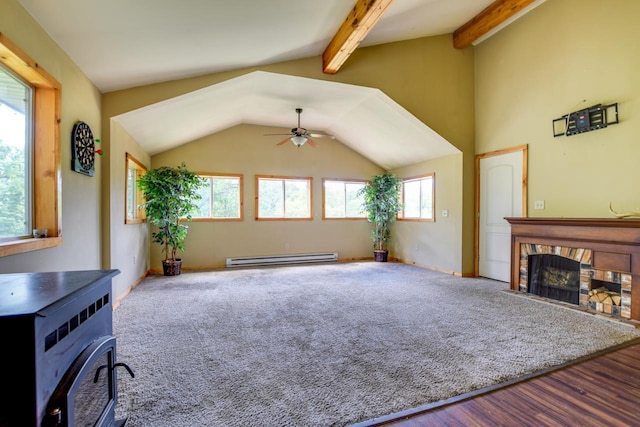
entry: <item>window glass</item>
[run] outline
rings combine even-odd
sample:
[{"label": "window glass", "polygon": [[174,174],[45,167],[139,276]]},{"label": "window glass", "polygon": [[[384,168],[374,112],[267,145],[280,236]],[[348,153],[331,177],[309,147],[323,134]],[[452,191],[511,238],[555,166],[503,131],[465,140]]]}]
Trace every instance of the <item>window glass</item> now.
[{"label": "window glass", "polygon": [[234,219],[242,219],[241,207],[242,193],[242,181],[241,176],[237,176],[199,175],[205,179],[205,184],[197,191],[202,198],[197,202],[198,206],[193,218]]},{"label": "window glass", "polygon": [[259,202],[258,216],[261,218],[280,218],[284,217],[284,183],[282,180],[260,179],[258,188]]},{"label": "window glass", "polygon": [[435,209],[434,196],[434,188],[435,174],[431,174],[413,178],[407,179],[403,181],[402,195],[403,199],[403,209],[400,216],[401,219],[409,219],[433,221]]},{"label": "window glass", "polygon": [[324,217],[329,219],[336,218],[366,218],[366,213],[362,211],[363,196],[358,196],[358,191],[365,186],[365,182],[356,181],[352,182],[350,181],[332,180],[326,179],[324,182]]},{"label": "window glass", "polygon": [[32,148],[33,142],[31,137],[32,121],[32,88],[24,83],[4,68],[0,67],[0,239],[23,237],[31,235],[32,225]]},{"label": "window glass", "polygon": [[433,193],[433,177],[421,180],[421,218],[428,219],[434,219]]},{"label": "window glass", "polygon": [[[62,212],[59,208],[60,184],[60,134],[62,85],[2,33],[0,33],[0,117],[0,238],[0,257],[58,246],[62,244],[61,234]],[[47,238],[30,238],[35,228],[47,230]]]},{"label": "window glass", "polygon": [[403,210],[404,208],[404,216],[407,218],[420,218],[421,191],[420,193],[421,183],[418,179],[414,181],[405,182],[403,187],[404,201]]},{"label": "window glass", "polygon": [[305,180],[285,180],[284,183],[285,193],[284,197],[285,213],[285,217],[292,218],[308,218],[310,215],[309,204],[309,183]]},{"label": "window glass", "polygon": [[265,177],[256,177],[258,193],[257,202],[257,219],[311,219],[311,178]]},{"label": "window glass", "polygon": [[131,155],[127,152],[126,157],[126,168],[127,172],[126,179],[125,210],[125,223],[129,224],[136,223],[142,223],[145,219],[145,214],[144,209],[139,209],[138,206],[144,203],[142,191],[138,189],[137,184],[139,177],[146,173],[146,167]]},{"label": "window glass", "polygon": [[364,199],[364,195],[358,195],[358,193],[365,185],[365,183],[354,183],[345,183],[345,190],[346,208],[345,213],[346,217],[351,217],[366,218],[366,212],[362,211],[362,206]]},{"label": "window glass", "polygon": [[137,202],[136,198],[137,184],[137,174],[135,168],[127,168],[127,201],[126,205],[127,215],[127,219],[136,219]]}]

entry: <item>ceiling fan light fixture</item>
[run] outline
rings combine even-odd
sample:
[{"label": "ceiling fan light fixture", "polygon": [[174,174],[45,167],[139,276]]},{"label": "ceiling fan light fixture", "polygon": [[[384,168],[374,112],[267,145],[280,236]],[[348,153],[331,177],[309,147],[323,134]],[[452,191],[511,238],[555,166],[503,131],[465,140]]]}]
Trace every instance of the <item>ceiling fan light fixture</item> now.
[{"label": "ceiling fan light fixture", "polygon": [[290,138],[293,143],[298,147],[301,147],[307,140],[307,138],[303,136],[294,136]]}]

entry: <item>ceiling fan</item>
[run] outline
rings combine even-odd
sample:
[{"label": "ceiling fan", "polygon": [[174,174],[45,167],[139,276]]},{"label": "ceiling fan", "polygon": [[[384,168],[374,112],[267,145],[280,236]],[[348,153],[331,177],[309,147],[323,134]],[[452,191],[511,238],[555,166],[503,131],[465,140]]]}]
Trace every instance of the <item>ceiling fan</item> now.
[{"label": "ceiling fan", "polygon": [[300,108],[296,108],[296,112],[298,115],[298,127],[292,128],[290,133],[286,134],[264,134],[267,135],[288,135],[289,137],[283,140],[275,145],[282,145],[289,141],[290,141],[299,148],[307,142],[314,148],[318,145],[310,138],[327,138],[336,139],[333,135],[314,133],[307,132],[307,129],[300,127],[300,115],[304,109]]}]

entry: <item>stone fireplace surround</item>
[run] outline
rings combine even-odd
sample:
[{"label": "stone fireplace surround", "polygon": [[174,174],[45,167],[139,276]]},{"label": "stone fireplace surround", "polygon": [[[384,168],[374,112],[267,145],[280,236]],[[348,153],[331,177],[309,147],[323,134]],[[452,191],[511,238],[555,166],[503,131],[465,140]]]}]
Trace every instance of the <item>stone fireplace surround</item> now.
[{"label": "stone fireplace surround", "polygon": [[[511,272],[510,285],[512,290],[528,293],[528,255],[551,254],[571,259],[580,263],[580,295],[579,306],[587,311],[602,312],[627,320],[640,320],[640,219],[545,218],[505,218],[511,225]],[[621,305],[617,307],[598,305],[588,301],[592,279],[621,285]]]}]

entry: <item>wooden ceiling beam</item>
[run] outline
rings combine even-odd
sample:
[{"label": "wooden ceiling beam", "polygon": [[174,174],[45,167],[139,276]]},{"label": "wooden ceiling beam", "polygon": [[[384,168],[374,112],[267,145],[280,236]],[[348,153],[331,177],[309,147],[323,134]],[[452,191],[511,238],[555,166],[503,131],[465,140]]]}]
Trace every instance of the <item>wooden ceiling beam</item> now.
[{"label": "wooden ceiling beam", "polygon": [[362,41],[394,0],[358,0],[356,4],[323,53],[322,57],[323,61],[323,73],[335,74]]},{"label": "wooden ceiling beam", "polygon": [[455,48],[461,49],[466,47],[485,34],[525,8],[536,0],[496,0],[481,12],[470,20],[453,32],[453,43]]}]

